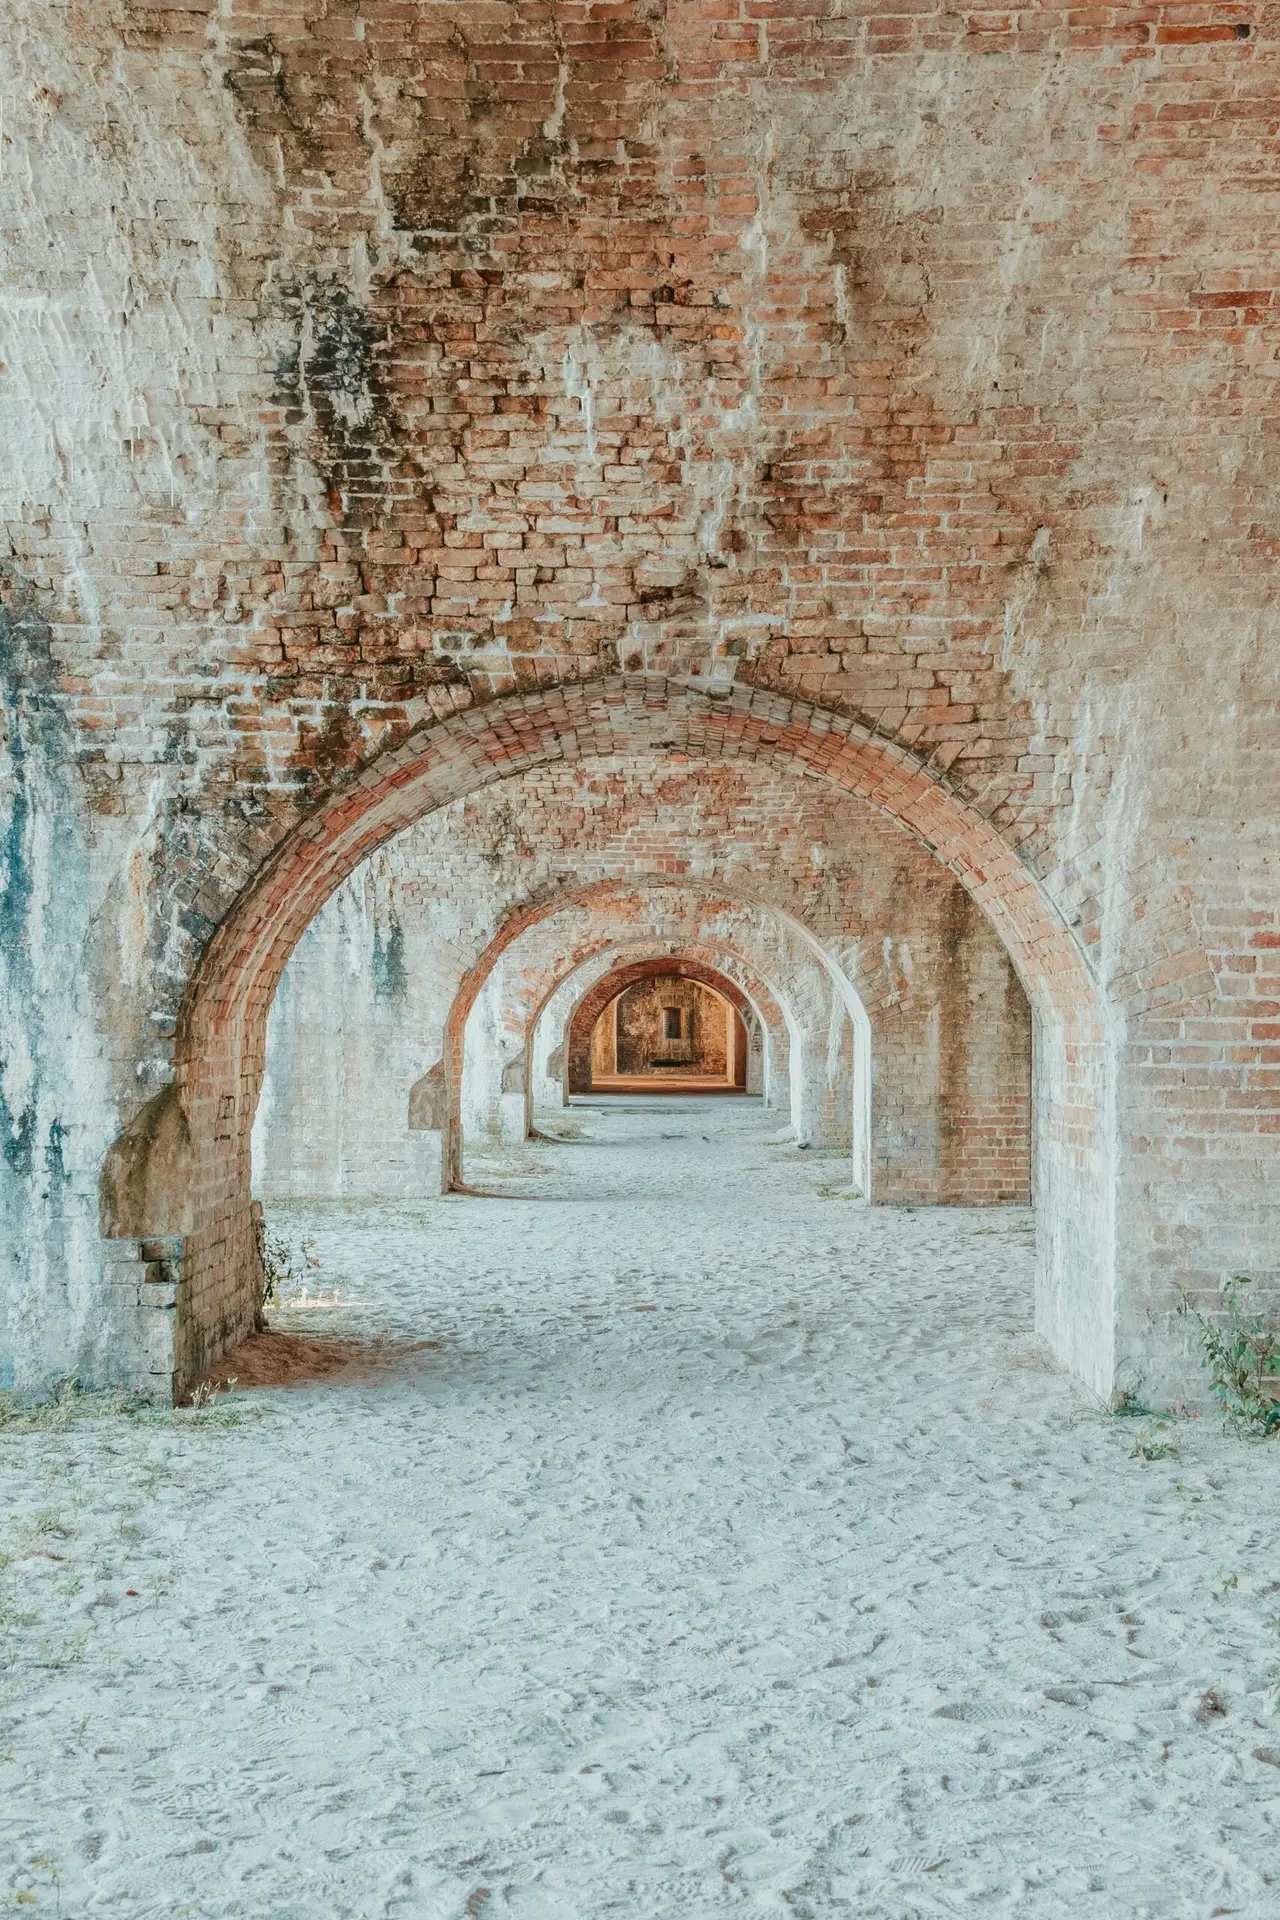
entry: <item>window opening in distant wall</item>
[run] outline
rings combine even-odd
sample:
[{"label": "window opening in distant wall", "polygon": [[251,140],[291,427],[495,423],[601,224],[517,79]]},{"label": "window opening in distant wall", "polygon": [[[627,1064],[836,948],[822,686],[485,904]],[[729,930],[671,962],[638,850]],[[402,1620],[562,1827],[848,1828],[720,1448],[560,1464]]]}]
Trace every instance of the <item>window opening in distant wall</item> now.
[{"label": "window opening in distant wall", "polygon": [[678,1040],[683,1038],[682,1011],[681,1007],[666,1007],[665,1012],[665,1038],[669,1040]]}]

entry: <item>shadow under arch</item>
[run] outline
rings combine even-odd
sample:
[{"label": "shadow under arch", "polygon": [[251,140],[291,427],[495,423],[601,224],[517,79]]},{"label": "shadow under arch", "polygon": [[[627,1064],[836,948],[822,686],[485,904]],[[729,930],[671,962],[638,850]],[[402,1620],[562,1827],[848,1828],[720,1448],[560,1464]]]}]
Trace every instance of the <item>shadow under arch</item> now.
[{"label": "shadow under arch", "polygon": [[621,674],[502,697],[422,729],[369,763],[286,836],[217,927],[183,999],[175,1043],[176,1085],[189,1136],[182,1211],[184,1230],[174,1364],[179,1392],[253,1327],[260,1270],[250,1188],[249,1136],[263,1073],[267,1012],[283,967],[310,919],[359,862],[423,814],[506,776],[545,765],[640,753],[670,754],[697,762],[749,759],[833,783],[897,820],[950,869],[993,922],[1021,979],[1036,1016],[1038,1197],[1041,1211],[1036,1321],[1066,1363],[1100,1391],[1110,1391],[1114,1369],[1114,1252],[1108,1059],[1099,993],[1080,948],[1035,875],[988,820],[910,753],[850,719],[776,693],[740,686],[722,692],[654,676]]},{"label": "shadow under arch", "polygon": [[[775,1048],[775,1058],[766,1064],[766,1093],[769,1089],[769,1072],[779,1072],[776,1056],[779,1035],[786,1037],[788,1062],[796,1026],[784,994],[730,943],[721,940],[695,939],[666,940],[654,937],[620,940],[613,935],[582,944],[556,974],[527,1015],[524,1036],[526,1132],[532,1127],[536,1033],[551,1003],[575,977],[605,955],[613,956],[613,971],[642,960],[653,964],[687,958],[704,963],[718,972],[728,965],[736,967],[742,977],[736,980],[764,1034],[767,1046]],[[578,1006],[578,1001],[565,1021],[566,1036]],[[583,997],[598,981],[583,989]]]},{"label": "shadow under arch", "polygon": [[871,1022],[860,996],[837,960],[799,919],[763,895],[716,877],[662,872],[599,879],[578,887],[561,887],[531,899],[515,908],[459,983],[445,1024],[443,1044],[445,1095],[442,1148],[442,1181],[447,1191],[463,1188],[461,1106],[467,1020],[497,962],[522,934],[565,911],[645,892],[675,889],[747,906],[772,918],[805,948],[826,973],[854,1028],[853,1148],[854,1180],[863,1194],[869,1193],[871,1158]]}]

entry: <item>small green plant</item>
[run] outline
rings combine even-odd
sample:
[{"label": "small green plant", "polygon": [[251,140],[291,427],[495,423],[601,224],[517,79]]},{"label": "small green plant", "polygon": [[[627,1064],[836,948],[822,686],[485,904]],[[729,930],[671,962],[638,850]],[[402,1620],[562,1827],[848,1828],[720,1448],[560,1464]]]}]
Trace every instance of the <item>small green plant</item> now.
[{"label": "small green plant", "polygon": [[1149,1426],[1143,1428],[1131,1449],[1130,1458],[1140,1458],[1150,1461],[1179,1457],[1180,1451],[1177,1445],[1160,1440],[1155,1436],[1167,1431],[1167,1423],[1157,1421],[1153,1429]]},{"label": "small green plant", "polygon": [[90,1634],[90,1629],[83,1629],[60,1641],[42,1640],[36,1653],[34,1663],[37,1668],[48,1671],[60,1671],[85,1660]]},{"label": "small green plant", "polygon": [[1277,1376],[1280,1372],[1280,1335],[1259,1323],[1247,1320],[1242,1310],[1242,1290],[1251,1284],[1248,1276],[1236,1275],[1222,1287],[1223,1316],[1211,1320],[1182,1291],[1178,1312],[1195,1323],[1202,1364],[1209,1370],[1211,1387],[1229,1423],[1246,1432],[1266,1437],[1280,1431],[1280,1401],[1277,1397]]},{"label": "small green plant", "polygon": [[1227,1573],[1220,1564],[1215,1573],[1215,1584],[1220,1598],[1225,1598],[1228,1594],[1237,1590],[1239,1586],[1239,1576],[1237,1572]]},{"label": "small green plant", "polygon": [[260,1247],[264,1280],[263,1303],[285,1304],[291,1295],[304,1287],[307,1274],[319,1268],[321,1263],[314,1250],[314,1238],[304,1238],[295,1245],[283,1234],[270,1233],[262,1229]]},{"label": "small green plant", "polygon": [[1115,1418],[1140,1418],[1148,1420],[1156,1417],[1155,1410],[1149,1407],[1128,1389],[1118,1390],[1109,1409],[1111,1416]]}]

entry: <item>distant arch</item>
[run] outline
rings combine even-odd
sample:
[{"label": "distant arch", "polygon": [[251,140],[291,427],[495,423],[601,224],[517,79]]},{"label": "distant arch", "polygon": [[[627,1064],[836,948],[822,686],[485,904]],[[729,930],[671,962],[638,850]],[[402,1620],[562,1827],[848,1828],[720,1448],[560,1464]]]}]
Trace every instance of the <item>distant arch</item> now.
[{"label": "distant arch", "polygon": [[853,1113],[855,1177],[864,1193],[868,1188],[870,1157],[870,1065],[872,1040],[870,1019],[855,987],[836,959],[799,920],[764,897],[723,881],[662,872],[594,880],[580,887],[562,887],[524,903],[510,914],[459,983],[445,1023],[443,1054],[448,1095],[442,1149],[442,1181],[447,1190],[463,1186],[461,1102],[467,1018],[498,961],[522,934],[566,909],[673,885],[717,899],[747,905],[773,919],[801,942],[827,974],[853,1025],[855,1035]]},{"label": "distant arch", "polygon": [[[774,1056],[766,1068],[766,1092],[769,1072],[778,1073],[788,1062],[797,1026],[785,994],[729,942],[704,939],[674,941],[651,937],[621,943],[614,937],[602,937],[574,948],[551,978],[527,1016],[524,1041],[527,1129],[532,1123],[535,1037],[549,1006],[574,977],[605,955],[612,955],[615,969],[640,958],[656,962],[679,955],[703,962],[715,968],[736,967],[741,977],[738,982]],[[573,1011],[565,1023],[566,1036]]]},{"label": "distant arch", "polygon": [[724,1000],[746,1024],[755,1013],[750,1000],[743,990],[722,971],[691,957],[672,956],[635,961],[612,972],[588,990],[574,1009],[566,1028],[566,1077],[571,1082],[577,1065],[575,1055],[580,1049],[585,1034],[588,1078],[591,1035],[597,1018],[612,1002],[631,987],[649,979],[668,978],[688,979],[704,986]]}]

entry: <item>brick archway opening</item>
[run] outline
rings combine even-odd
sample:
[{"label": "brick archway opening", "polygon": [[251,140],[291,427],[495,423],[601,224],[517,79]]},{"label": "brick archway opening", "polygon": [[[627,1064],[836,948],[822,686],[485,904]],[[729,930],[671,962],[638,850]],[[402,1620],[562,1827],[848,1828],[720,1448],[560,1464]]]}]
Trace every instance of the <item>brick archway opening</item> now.
[{"label": "brick archway opening", "polygon": [[[446,1190],[464,1190],[463,1158],[462,1091],[465,1070],[467,1025],[471,1012],[499,960],[523,934],[570,907],[587,905],[671,885],[673,876],[667,871],[594,881],[580,888],[559,888],[547,898],[531,899],[509,916],[460,983],[446,1022],[444,1044],[445,1092],[442,1147],[443,1181]],[[865,1195],[870,1191],[871,1126],[870,1121],[871,1026],[865,1007],[843,967],[799,921],[761,895],[724,882],[696,881],[681,875],[680,888],[745,904],[788,929],[820,964],[851,1023],[854,1036],[852,1108],[853,1181]]]},{"label": "brick archway opening", "polygon": [[[639,961],[660,962],[674,958],[699,961],[719,973],[731,967],[763,1041],[762,1090],[767,1105],[777,1105],[782,1069],[788,1070],[797,1026],[785,996],[773,981],[768,981],[735,949],[719,941],[648,939],[620,946],[614,937],[587,942],[567,955],[529,1011],[524,1036],[526,1135],[533,1134],[536,1052],[542,1023],[553,1002],[582,973],[603,957],[609,960],[609,973]],[[593,978],[571,1006],[563,1024],[566,1053],[569,1026],[581,1000],[599,981]],[[567,1101],[567,1060],[560,1098]]]},{"label": "brick archway opening", "polygon": [[[566,1082],[570,1095],[608,1090],[591,1055],[600,1020],[635,988],[651,982],[688,982],[706,989],[734,1018],[743,1032],[743,1052],[738,1056],[734,1028],[726,1022],[726,1066],[723,1075],[715,1077],[714,1084],[727,1092],[745,1092],[745,1044],[748,1025],[754,1018],[748,998],[727,976],[701,961],[676,957],[635,962],[622,968],[588,990],[571,1015],[566,1032]],[[646,1091],[684,1090],[682,1074],[660,1071],[638,1076],[624,1074],[615,1058],[612,1080],[643,1078]],[[741,1080],[735,1071],[741,1058]],[[682,1042],[682,1033],[670,1037]],[[691,1076],[709,1081],[711,1076]]]},{"label": "brick archway opening", "polygon": [[651,676],[620,675],[500,698],[421,731],[376,759],[285,838],[216,930],[184,1000],[176,1038],[176,1089],[183,1139],[181,1194],[167,1197],[182,1226],[181,1274],[174,1352],[175,1390],[197,1378],[255,1325],[261,1273],[250,1185],[250,1131],[263,1073],[267,1011],[287,958],[314,914],[352,869],[400,830],[441,805],[508,775],[539,765],[645,752],[675,755],[693,762],[740,758],[763,761],[856,793],[899,822],[952,871],[992,921],[1022,979],[1036,1019],[1039,1240],[1037,1324],[1066,1363],[1102,1392],[1113,1385],[1116,1318],[1108,1056],[1103,1012],[1096,986],[1074,938],[1031,871],[993,825],[908,752],[844,717],[780,695],[741,687],[719,693]]}]

